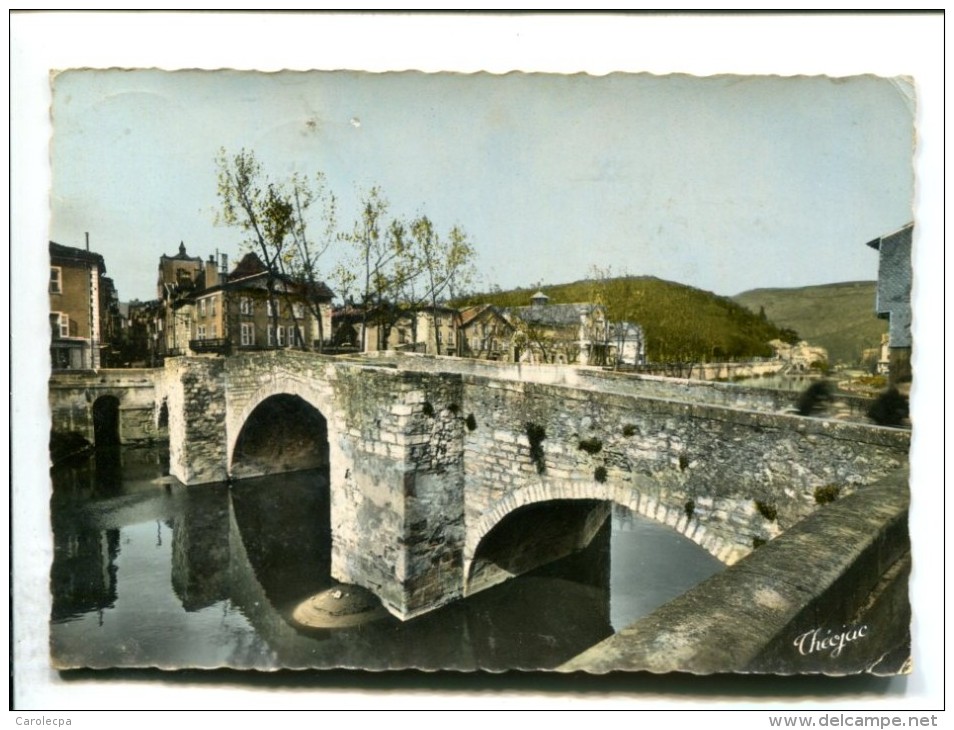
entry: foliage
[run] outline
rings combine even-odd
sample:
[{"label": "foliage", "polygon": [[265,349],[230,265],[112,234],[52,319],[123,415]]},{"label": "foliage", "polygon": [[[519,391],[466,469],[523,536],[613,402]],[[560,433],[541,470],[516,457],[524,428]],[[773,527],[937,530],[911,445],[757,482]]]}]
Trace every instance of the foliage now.
[{"label": "foliage", "polygon": [[[357,297],[365,313],[364,324],[373,323],[381,325],[386,339],[391,328],[400,318],[425,306],[429,307],[433,318],[434,348],[438,348],[437,306],[446,298],[455,296],[469,286],[474,276],[473,262],[476,253],[462,227],[454,226],[443,236],[427,216],[420,216],[410,221],[389,216],[390,206],[379,187],[372,187],[363,197],[360,216],[351,233],[342,237],[352,244],[352,256],[335,270],[334,277],[342,297],[347,300]],[[417,318],[411,317],[415,343]]]},{"label": "foliage", "polygon": [[685,502],[684,507],[684,512],[688,520],[693,517],[695,509],[695,505],[694,500],[690,499]]},{"label": "foliage", "polygon": [[896,427],[902,426],[904,421],[909,417],[909,405],[908,398],[901,394],[896,388],[892,387],[882,392],[869,407],[867,415],[878,425]]},{"label": "foliage", "polygon": [[477,422],[475,417],[473,413],[469,413],[465,421],[467,427],[469,431],[474,431],[477,427]]},{"label": "foliage", "polygon": [[814,499],[817,505],[821,505],[828,504],[835,501],[838,497],[840,493],[840,487],[833,485],[825,485],[827,486],[817,487],[814,491]]},{"label": "foliage", "polygon": [[800,416],[807,416],[816,413],[823,409],[831,399],[832,395],[832,387],[828,381],[821,380],[812,383],[801,393],[796,403],[796,408]]},{"label": "foliage", "polygon": [[624,424],[622,432],[624,437],[630,437],[636,434],[636,429],[635,425],[631,424]]},{"label": "foliage", "polygon": [[601,439],[592,436],[591,438],[579,441],[578,449],[584,451],[589,454],[593,455],[601,451],[603,445]]},{"label": "foliage", "polygon": [[777,508],[773,505],[757,500],[756,499],[755,505],[758,512],[768,521],[775,521],[777,518]]},{"label": "foliage", "polygon": [[600,483],[605,483],[608,475],[607,469],[603,466],[598,466],[594,472],[594,480]]},{"label": "foliage", "polygon": [[542,443],[546,436],[545,428],[533,422],[527,422],[525,425],[526,434],[530,445],[530,456],[531,460],[536,466],[538,473],[542,474],[546,471],[545,458]]},{"label": "foliage", "polygon": [[[324,340],[319,291],[319,259],[337,237],[336,202],[334,195],[327,189],[324,176],[318,172],[313,179],[296,173],[284,180],[274,180],[266,172],[253,152],[245,149],[230,155],[223,147],[216,158],[219,206],[216,218],[218,224],[238,228],[245,233],[244,245],[256,253],[271,275],[267,281],[269,300],[275,302],[277,278],[291,278],[303,287],[304,299],[317,322],[319,347]],[[316,205],[321,206],[321,233],[317,241],[309,236],[308,225],[311,208]],[[277,319],[277,307],[272,308]]]},{"label": "foliage", "polygon": [[[596,298],[605,304],[610,322],[628,321],[642,326],[646,339],[646,354],[649,362],[697,362],[772,356],[773,352],[767,343],[782,336],[782,330],[771,322],[761,320],[756,314],[728,298],[680,284],[651,277],[618,276],[545,287],[552,303],[579,303]],[[540,287],[532,287],[469,296],[456,301],[458,307],[488,302],[503,308],[529,305],[531,295]]]}]

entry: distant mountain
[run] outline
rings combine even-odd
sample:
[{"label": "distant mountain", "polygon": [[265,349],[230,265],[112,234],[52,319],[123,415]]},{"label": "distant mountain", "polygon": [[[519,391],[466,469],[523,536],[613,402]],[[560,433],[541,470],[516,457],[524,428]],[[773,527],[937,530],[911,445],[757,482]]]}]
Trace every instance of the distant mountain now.
[{"label": "distant mountain", "polygon": [[755,289],[738,294],[732,298],[757,315],[762,307],[767,318],[779,326],[794,329],[803,340],[827,348],[831,363],[857,364],[861,358],[863,349],[880,346],[881,335],[887,331],[887,321],[879,319],[875,316],[876,281],[860,281],[794,288]]},{"label": "distant mountain", "polygon": [[[773,355],[768,341],[786,336],[781,328],[729,298],[684,285],[651,277],[620,277],[540,287],[552,304],[602,301],[612,321],[628,321],[642,326],[646,337],[647,358],[652,362],[691,361],[707,361]],[[527,306],[535,287],[473,295],[454,303],[457,307],[488,302],[501,307]]]}]

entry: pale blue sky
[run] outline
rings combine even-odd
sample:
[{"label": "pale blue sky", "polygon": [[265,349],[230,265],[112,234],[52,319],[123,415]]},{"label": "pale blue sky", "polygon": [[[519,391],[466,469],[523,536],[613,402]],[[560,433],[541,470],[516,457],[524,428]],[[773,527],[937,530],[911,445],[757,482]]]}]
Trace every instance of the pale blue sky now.
[{"label": "pale blue sky", "polygon": [[356,214],[356,191],[379,184],[398,215],[428,214],[442,231],[461,224],[476,246],[482,283],[507,288],[582,279],[593,264],[637,275],[653,275],[729,295],[755,287],[780,287],[877,278],[877,257],[863,243],[912,221],[913,90],[906,82],[870,76],[847,79],[619,74],[606,76],[522,74],[505,75],[107,71],[78,71],[57,77],[53,97],[53,184],[51,238],[62,244],[82,246],[88,230],[92,249],[103,255],[123,299],[154,297],[157,260],[184,241],[191,254],[206,257],[217,249],[237,260],[241,233],[213,225],[217,202],[214,158],[218,149],[252,148],[274,176],[322,170],[341,199],[340,226],[349,228]]}]

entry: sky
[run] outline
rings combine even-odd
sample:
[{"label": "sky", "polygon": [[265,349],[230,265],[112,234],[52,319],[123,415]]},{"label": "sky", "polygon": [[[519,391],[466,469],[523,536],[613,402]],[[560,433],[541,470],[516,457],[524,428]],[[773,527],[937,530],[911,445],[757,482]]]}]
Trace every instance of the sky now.
[{"label": "sky", "polygon": [[[945,452],[943,199],[944,15],[837,14],[689,15],[343,15],[12,12],[10,20],[10,453],[13,688],[17,709],[120,709],[94,717],[102,728],[128,726],[134,708],[290,709],[387,707],[413,709],[486,708],[489,688],[495,709],[736,709],[742,724],[763,721],[749,711],[770,708],[843,711],[846,706],[890,713],[944,706],[943,605],[937,571],[947,510],[937,510],[938,455]],[[96,99],[77,91],[69,105],[87,117],[77,159],[59,163],[66,108],[51,122],[50,70],[76,68],[333,69],[576,73],[695,74],[914,77],[917,93],[914,366],[911,504],[915,670],[883,684],[840,682],[838,688],[780,682],[773,698],[772,683],[699,683],[698,693],[668,693],[666,679],[637,686],[620,679],[603,692],[575,693],[536,677],[530,686],[485,684],[484,691],[455,690],[434,677],[434,694],[376,691],[356,685],[309,686],[307,691],[258,690],[249,682],[64,679],[48,667],[49,537],[47,239],[82,247],[84,231],[105,259],[124,299],[153,297],[158,255],[175,253],[181,239],[196,253],[237,252],[237,237],[212,225],[215,197],[213,156],[221,144],[252,146],[277,168],[295,163],[325,169],[340,196],[369,181],[383,186],[401,216],[425,210],[443,230],[456,221],[466,228],[499,285],[579,278],[593,262],[608,261],[618,270],[657,275],[729,294],[755,287],[876,278],[875,254],[863,243],[911,221],[910,180],[903,181],[912,139],[909,102],[882,83],[864,99],[850,81],[783,85],[785,93],[755,94],[769,79],[703,84],[677,98],[642,88],[570,94],[564,78],[558,99],[498,90],[470,97],[418,99],[385,90],[310,93],[282,102],[245,92],[230,101],[217,91],[204,98],[206,121],[182,89],[136,83],[139,102],[122,87]],[[438,137],[448,113],[462,120],[449,141]],[[308,140],[313,160],[290,149]],[[881,119],[893,109],[902,120]]]},{"label": "sky", "polygon": [[[914,87],[908,80],[865,76],[842,78],[613,74],[609,75],[286,72],[79,70],[58,74],[53,83],[51,238],[61,244],[84,247],[88,231],[91,249],[102,254],[122,300],[155,298],[157,260],[184,242],[190,255],[228,254],[233,264],[244,251],[242,231],[217,225],[216,152],[253,151],[272,180],[321,171],[340,201],[339,227],[351,229],[364,191],[379,185],[395,217],[429,216],[443,233],[461,225],[476,249],[477,290],[555,284],[585,278],[594,266],[620,274],[651,275],[727,295],[758,287],[786,287],[877,278],[877,255],[863,244],[913,220]],[[323,258],[328,273],[348,251],[340,243]]]}]

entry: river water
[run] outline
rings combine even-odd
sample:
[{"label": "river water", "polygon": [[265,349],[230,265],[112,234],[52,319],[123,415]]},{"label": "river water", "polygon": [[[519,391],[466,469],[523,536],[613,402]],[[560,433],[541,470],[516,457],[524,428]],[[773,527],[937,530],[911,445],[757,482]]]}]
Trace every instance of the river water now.
[{"label": "river water", "polygon": [[51,507],[55,551],[52,575],[51,655],[59,667],[221,667],[269,669],[309,667],[471,669],[553,668],[722,569],[716,559],[674,531],[618,508],[586,550],[405,623],[387,615],[359,626],[336,629],[302,628],[290,618],[296,604],[336,584],[330,576],[329,486],[323,472],[303,472],[189,489],[168,478],[168,452],[160,448],[123,448],[54,468]]}]

